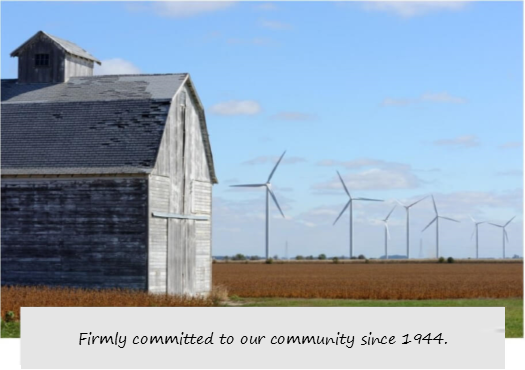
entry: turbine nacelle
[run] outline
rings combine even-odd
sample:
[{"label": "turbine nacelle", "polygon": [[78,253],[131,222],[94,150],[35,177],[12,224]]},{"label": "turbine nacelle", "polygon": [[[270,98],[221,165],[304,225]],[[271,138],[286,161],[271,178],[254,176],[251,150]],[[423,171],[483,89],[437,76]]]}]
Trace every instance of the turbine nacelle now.
[{"label": "turbine nacelle", "polygon": [[349,200],[344,207],[334,222],[333,224],[334,226],[346,210],[348,208],[352,205],[353,201],[378,201],[382,202],[383,200],[368,198],[361,198],[363,197],[356,198],[352,198],[351,194],[350,193],[339,172],[337,171],[336,171],[345,191],[349,198]]},{"label": "turbine nacelle", "polygon": [[408,205],[406,205],[402,203],[397,199],[395,199],[396,202],[403,207],[408,211],[408,209],[425,199],[429,197],[428,195]]},{"label": "turbine nacelle", "polygon": [[501,225],[492,223],[488,223],[490,224],[497,227],[502,228],[503,233],[504,237],[507,241],[507,242],[509,241],[508,234],[506,230],[506,228],[513,220],[516,216],[515,216],[505,223],[506,224]]}]

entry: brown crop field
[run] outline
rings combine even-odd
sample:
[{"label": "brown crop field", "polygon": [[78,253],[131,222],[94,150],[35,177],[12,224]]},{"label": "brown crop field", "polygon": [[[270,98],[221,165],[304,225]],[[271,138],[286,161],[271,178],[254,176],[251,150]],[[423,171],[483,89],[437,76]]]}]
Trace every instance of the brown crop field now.
[{"label": "brown crop field", "polygon": [[420,263],[386,264],[249,264],[215,263],[213,267],[213,283],[226,287],[230,296],[259,298],[264,297],[303,298],[369,299],[394,300],[453,299],[464,298],[500,298],[523,297],[523,263],[484,263],[424,264]]},{"label": "brown crop field", "polygon": [[111,289],[101,290],[74,289],[72,288],[53,288],[41,286],[42,287],[1,287],[1,318],[5,318],[7,312],[12,311],[15,315],[15,320],[20,318],[20,307],[164,307],[209,306],[217,305],[217,300],[213,293],[209,298],[197,298],[150,294],[139,291]]}]

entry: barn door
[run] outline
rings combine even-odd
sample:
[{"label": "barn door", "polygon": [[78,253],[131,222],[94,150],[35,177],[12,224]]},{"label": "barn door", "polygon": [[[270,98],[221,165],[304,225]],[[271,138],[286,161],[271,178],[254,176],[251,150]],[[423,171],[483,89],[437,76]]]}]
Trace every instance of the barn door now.
[{"label": "barn door", "polygon": [[169,213],[153,212],[154,217],[168,218],[168,259],[167,290],[169,294],[193,294],[195,291],[195,268],[196,262],[195,223],[201,221],[208,221],[210,216],[192,215],[185,215]]}]

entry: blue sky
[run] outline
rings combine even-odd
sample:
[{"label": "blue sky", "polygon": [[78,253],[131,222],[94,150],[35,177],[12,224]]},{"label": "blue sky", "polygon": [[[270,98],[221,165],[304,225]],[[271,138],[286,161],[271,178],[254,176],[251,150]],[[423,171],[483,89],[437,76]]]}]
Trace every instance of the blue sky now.
[{"label": "blue sky", "polygon": [[[335,172],[339,169],[353,195],[384,199],[385,203],[361,203],[354,206],[354,252],[376,258],[383,252],[383,230],[381,222],[397,198],[408,202],[433,193],[441,214],[459,219],[461,223],[440,223],[442,254],[468,258],[474,255],[471,214],[477,219],[500,223],[518,215],[508,229],[510,241],[506,255],[522,254],[523,132],[523,11],[521,2],[389,3],[247,2],[200,3],[7,3],[2,3],[1,78],[16,78],[16,61],[8,54],[40,29],[79,44],[104,63],[97,73],[156,73],[189,72],[205,106],[219,184],[214,187],[213,254],[264,254],[264,192],[231,189],[230,184],[264,182],[278,157],[286,148],[287,154],[273,179],[274,189],[287,217],[283,219],[272,205],[272,230],[271,253],[283,256],[287,240],[290,256],[325,253],[339,256],[348,254],[348,214],[331,226],[347,199]],[[419,232],[433,217],[431,201],[425,200],[411,210],[411,256],[421,256],[433,257],[434,228]],[[501,230],[489,225],[480,225],[480,255],[488,258],[501,256]],[[391,217],[390,253],[405,253],[404,210],[398,208]]]}]

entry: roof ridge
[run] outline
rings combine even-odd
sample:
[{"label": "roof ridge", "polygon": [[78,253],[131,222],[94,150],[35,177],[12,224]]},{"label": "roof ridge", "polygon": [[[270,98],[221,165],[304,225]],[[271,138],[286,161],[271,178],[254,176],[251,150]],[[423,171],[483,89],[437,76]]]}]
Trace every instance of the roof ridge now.
[{"label": "roof ridge", "polygon": [[108,76],[115,77],[138,76],[156,76],[177,75],[189,75],[189,73],[187,72],[182,72],[180,73],[153,73],[149,74],[147,73],[127,74],[106,74],[102,75],[82,76],[75,76],[70,78],[70,79],[75,78],[80,78],[101,77],[110,77]]}]

